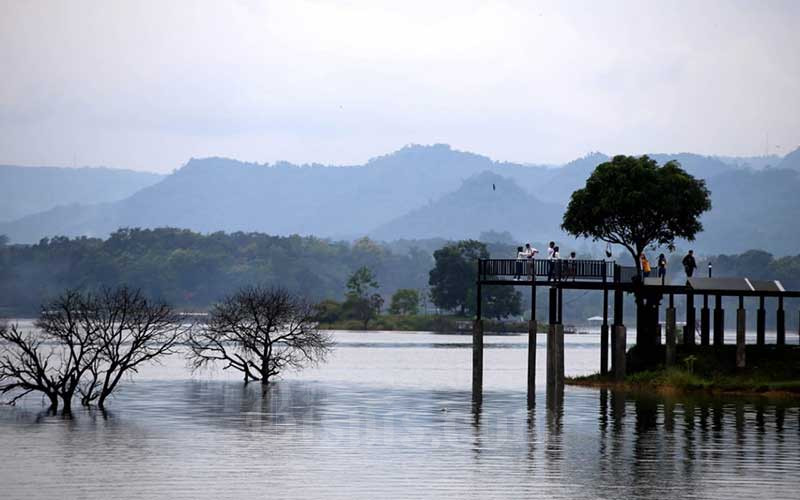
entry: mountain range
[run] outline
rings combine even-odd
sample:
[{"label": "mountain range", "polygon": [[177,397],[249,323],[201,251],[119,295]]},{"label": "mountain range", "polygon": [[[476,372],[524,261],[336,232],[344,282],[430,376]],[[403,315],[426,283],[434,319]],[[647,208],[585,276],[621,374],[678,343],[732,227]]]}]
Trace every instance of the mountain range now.
[{"label": "mountain range", "polygon": [[6,165],[0,165],[0,222],[8,222],[62,205],[77,204],[91,204],[116,201],[128,197],[143,188],[159,182],[164,176],[159,174],[120,169],[83,167],[79,168],[43,167],[25,167]]},{"label": "mountain range", "polygon": [[[572,192],[582,186],[595,167],[609,157],[595,152],[561,166],[506,163],[439,144],[427,146],[411,145],[361,165],[339,166],[247,163],[225,158],[192,159],[170,175],[160,177],[149,174],[122,182],[130,192],[108,189],[101,183],[88,182],[82,198],[60,193],[63,199],[40,187],[45,181],[35,177],[12,179],[3,185],[27,193],[38,213],[14,211],[4,206],[0,214],[0,233],[8,235],[13,243],[28,243],[56,235],[103,237],[120,227],[181,227],[203,232],[226,231],[256,231],[279,235],[308,234],[332,238],[351,239],[365,235],[384,240],[437,237],[454,238],[476,237],[484,231],[507,231],[523,241],[566,238],[559,230],[560,218]],[[661,163],[677,159],[690,174],[706,179],[712,194],[712,210],[703,217],[705,230],[692,245],[701,252],[731,253],[762,247],[778,255],[799,253],[800,241],[795,220],[800,210],[800,148],[783,158],[774,157],[774,167],[753,159],[712,157],[690,153],[649,155]]]}]

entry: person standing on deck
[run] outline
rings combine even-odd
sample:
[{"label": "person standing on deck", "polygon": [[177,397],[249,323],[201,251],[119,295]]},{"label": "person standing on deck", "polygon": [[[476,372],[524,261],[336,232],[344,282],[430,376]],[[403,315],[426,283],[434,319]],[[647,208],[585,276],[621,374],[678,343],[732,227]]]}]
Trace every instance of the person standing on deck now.
[{"label": "person standing on deck", "polygon": [[527,272],[529,276],[533,276],[535,274],[534,263],[534,259],[538,251],[536,248],[531,247],[530,243],[526,243],[525,247],[525,251],[527,255]]},{"label": "person standing on deck", "polygon": [[527,255],[522,246],[518,246],[517,249],[517,253],[515,265],[515,273],[513,279],[518,281],[523,273],[524,267],[527,261]]},{"label": "person standing on deck", "polygon": [[550,261],[554,269],[554,273],[556,280],[560,281],[561,279],[562,272],[560,258],[560,250],[558,246],[553,246],[553,253]]},{"label": "person standing on deck", "polygon": [[646,256],[644,252],[643,251],[640,255],[640,260],[642,272],[644,277],[646,278],[650,276],[651,271],[651,267],[649,261]]},{"label": "person standing on deck", "polygon": [[577,273],[576,252],[572,251],[569,256],[568,269],[569,277],[571,277],[573,282],[575,281]]},{"label": "person standing on deck", "polygon": [[683,258],[682,262],[686,273],[687,278],[691,278],[694,271],[697,267],[696,261],[693,254],[693,250],[689,250],[687,255]]},{"label": "person standing on deck", "polygon": [[658,278],[662,279],[662,283],[665,278],[666,274],[667,260],[664,254],[662,252],[658,258],[657,264],[658,274]]},{"label": "person standing on deck", "polygon": [[547,263],[548,269],[548,281],[552,281],[554,270],[554,266],[555,242],[550,240],[548,247],[547,253],[548,265]]}]

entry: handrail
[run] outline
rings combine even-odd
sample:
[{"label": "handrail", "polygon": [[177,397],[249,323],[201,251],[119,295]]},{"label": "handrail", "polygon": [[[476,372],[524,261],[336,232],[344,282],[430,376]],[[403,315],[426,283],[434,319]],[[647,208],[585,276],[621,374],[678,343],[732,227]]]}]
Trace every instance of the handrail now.
[{"label": "handrail", "polygon": [[591,279],[607,281],[612,281],[615,277],[615,262],[600,260],[570,259],[527,259],[523,261],[515,259],[479,259],[478,266],[479,279],[485,279],[489,276],[510,276],[528,279],[534,277],[545,277],[549,280],[584,279]]}]

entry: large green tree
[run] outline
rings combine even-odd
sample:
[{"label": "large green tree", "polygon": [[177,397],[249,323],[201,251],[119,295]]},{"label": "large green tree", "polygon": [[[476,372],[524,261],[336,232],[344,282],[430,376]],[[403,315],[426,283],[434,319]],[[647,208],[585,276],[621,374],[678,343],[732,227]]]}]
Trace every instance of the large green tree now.
[{"label": "large green tree", "polygon": [[620,245],[629,251],[638,269],[640,268],[639,255],[650,245],[664,245],[673,248],[676,239],[694,240],[695,235],[703,229],[699,216],[711,208],[710,194],[704,180],[695,178],[683,170],[678,162],[670,161],[661,166],[647,156],[636,157],[620,155],[598,166],[587,180],[585,187],[574,192],[563,218],[562,228],[571,234]]},{"label": "large green tree", "polygon": [[372,270],[366,266],[362,266],[350,275],[347,284],[348,290],[345,301],[342,307],[348,316],[362,321],[365,329],[367,329],[369,321],[375,318],[379,313],[385,301],[377,291],[379,285]]},{"label": "large green tree", "polygon": [[[641,276],[640,254],[650,245],[660,245],[673,248],[676,239],[693,240],[702,227],[699,216],[711,208],[710,194],[703,180],[695,178],[683,170],[678,162],[670,161],[661,166],[648,157],[616,156],[610,161],[600,164],[586,181],[586,186],[574,192],[563,218],[562,228],[568,233],[624,246],[630,253]],[[658,303],[662,300],[660,294],[641,287],[636,290],[637,318],[637,344],[644,350],[654,345]]]},{"label": "large green tree", "polygon": [[404,315],[415,315],[419,313],[420,297],[419,291],[414,289],[399,289],[392,296],[389,310],[391,314]]},{"label": "large green tree", "polygon": [[466,315],[467,311],[473,309],[476,285],[477,267],[477,260],[489,258],[489,253],[484,243],[474,240],[463,240],[458,242],[449,244],[434,252],[435,265],[429,274],[429,284],[431,288],[431,298],[434,304],[441,309],[458,311],[461,316]]},{"label": "large green tree", "polygon": [[[490,257],[486,244],[473,240],[464,240],[449,244],[434,252],[435,266],[430,272],[431,299],[438,308],[457,311],[461,315],[476,314],[476,296],[477,260]],[[521,294],[509,287],[485,287],[482,299],[484,310],[487,316],[500,319],[512,315],[521,314]]]}]

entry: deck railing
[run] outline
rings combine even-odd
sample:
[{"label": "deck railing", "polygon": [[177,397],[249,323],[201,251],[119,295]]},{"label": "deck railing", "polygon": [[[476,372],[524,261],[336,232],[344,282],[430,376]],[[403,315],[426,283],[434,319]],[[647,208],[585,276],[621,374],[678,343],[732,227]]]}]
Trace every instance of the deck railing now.
[{"label": "deck railing", "polygon": [[589,279],[594,280],[613,281],[615,277],[615,263],[602,260],[564,259],[551,260],[547,259],[528,259],[521,261],[514,259],[480,259],[478,263],[478,271],[481,279],[486,279],[491,276],[500,277],[517,277],[521,279],[531,280],[535,277],[542,277],[552,280],[558,280]]}]

